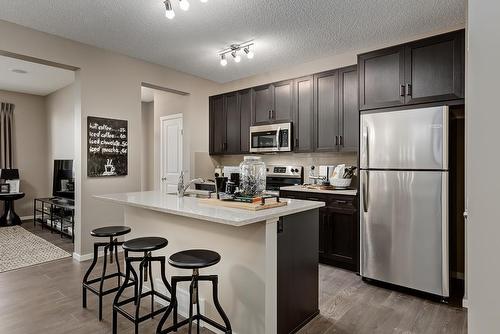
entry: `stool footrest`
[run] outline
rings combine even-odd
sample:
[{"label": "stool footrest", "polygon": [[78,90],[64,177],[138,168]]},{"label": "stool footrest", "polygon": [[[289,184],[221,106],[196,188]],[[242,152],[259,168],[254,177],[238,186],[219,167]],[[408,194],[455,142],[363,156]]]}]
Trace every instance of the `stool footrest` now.
[{"label": "stool footrest", "polygon": [[116,272],[117,273],[110,274],[103,277],[93,278],[95,279],[87,280],[86,282],[82,282],[84,283],[82,284],[89,285],[99,282],[103,279],[105,280],[108,279],[113,278],[119,276],[124,277],[125,279],[125,274]]},{"label": "stool footrest", "polygon": [[[200,320],[205,322],[221,331],[225,332],[229,331],[227,328],[211,319],[206,317],[206,316],[196,314],[191,317],[191,321],[193,322],[199,319]],[[171,332],[176,331],[189,323],[189,318],[187,318],[177,323],[177,325],[173,325],[161,331],[161,334],[166,334]]]}]

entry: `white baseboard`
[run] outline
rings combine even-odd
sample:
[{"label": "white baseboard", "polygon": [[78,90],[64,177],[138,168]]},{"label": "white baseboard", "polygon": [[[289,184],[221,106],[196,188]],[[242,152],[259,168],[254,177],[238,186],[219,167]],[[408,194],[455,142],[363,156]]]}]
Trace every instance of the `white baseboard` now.
[{"label": "white baseboard", "polygon": [[[90,253],[82,255],[78,254],[75,252],[73,252],[72,257],[79,262],[82,262],[87,261],[93,259],[93,253]],[[102,250],[98,252],[98,257],[102,257],[104,256],[104,252]],[[120,248],[118,251],[119,253],[124,251]]]},{"label": "white baseboard", "polygon": [[[185,318],[189,317],[189,304],[190,300],[189,297],[189,293],[187,290],[179,288],[178,285],[176,291],[178,306],[178,314]],[[168,296],[168,292],[164,286],[162,280],[156,277],[155,282],[155,289],[159,292]],[[202,321],[201,320],[200,326],[208,329],[214,333],[219,334],[223,334],[225,333],[210,325]],[[205,307],[206,301],[202,298],[199,299],[200,307],[200,313],[205,316]],[[157,302],[163,305],[167,305],[166,301],[160,300]],[[232,333],[237,334],[233,329]]]},{"label": "white baseboard", "polygon": [[467,309],[469,308],[469,304],[468,299],[464,298],[462,301],[462,306],[463,308],[467,308]]}]

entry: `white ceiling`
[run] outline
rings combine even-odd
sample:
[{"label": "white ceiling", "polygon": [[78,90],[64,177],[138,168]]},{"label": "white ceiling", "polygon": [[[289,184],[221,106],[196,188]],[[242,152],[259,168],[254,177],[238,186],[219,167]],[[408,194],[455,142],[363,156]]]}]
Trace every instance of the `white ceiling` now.
[{"label": "white ceiling", "polygon": [[[79,0],[0,0],[0,19],[5,20],[64,37],[111,50],[173,68],[218,82],[225,82],[316,59],[413,37],[422,34],[464,25],[465,19],[465,0],[233,0],[210,0],[206,4],[197,0],[190,0],[191,8],[186,12],[179,10],[178,0],[172,0],[177,16],[172,20],[165,19],[163,0],[101,0],[97,1]],[[250,61],[245,58],[238,65],[231,61],[224,69],[219,65],[216,52],[235,42],[243,42],[255,38],[255,58]]]},{"label": "white ceiling", "polygon": [[[70,84],[74,81],[74,72],[67,70],[57,68],[25,61],[7,57],[0,56],[0,90],[5,90],[23,93],[45,96],[53,92]],[[22,70],[28,72],[24,74],[14,72],[11,70]]]}]

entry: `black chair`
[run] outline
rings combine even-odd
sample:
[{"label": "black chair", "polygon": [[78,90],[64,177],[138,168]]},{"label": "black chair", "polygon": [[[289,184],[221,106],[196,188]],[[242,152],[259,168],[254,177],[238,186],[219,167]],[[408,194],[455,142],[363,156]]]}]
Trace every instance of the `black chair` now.
[{"label": "black chair", "polygon": [[[172,255],[169,259],[169,263],[176,268],[189,269],[193,271],[191,276],[172,276],[172,302],[163,316],[157,328],[157,334],[164,334],[176,331],[181,327],[188,324],[189,328],[189,333],[191,333],[193,320],[197,320],[197,333],[199,334],[201,320],[228,334],[232,333],[230,322],[219,302],[218,297],[218,275],[199,275],[199,269],[208,267],[217,264],[221,258],[218,253],[208,250],[195,249],[178,252]],[[208,281],[212,283],[213,293],[213,301],[216,308],[224,323],[224,326],[205,316],[200,314],[198,287],[198,281]],[[189,318],[179,322],[177,320],[177,310],[178,306],[176,296],[176,292],[177,284],[184,281],[191,281],[189,289],[190,297]],[[173,325],[166,329],[162,329],[169,315],[173,309]],[[197,310],[197,314],[193,316],[193,304],[196,304]]]},{"label": "black chair", "polygon": [[[94,243],[94,250],[93,261],[86,273],[83,279],[82,285],[83,293],[82,298],[83,308],[87,308],[87,289],[98,296],[98,316],[100,322],[102,319],[102,300],[105,295],[118,291],[121,285],[121,277],[126,277],[121,271],[118,256],[118,247],[124,243],[118,241],[116,237],[127,234],[131,231],[130,227],[124,226],[109,226],[92,230],[91,235],[95,237],[109,238],[109,242],[102,242]],[[103,247],[103,265],[101,277],[89,280],[89,277],[96,265],[98,260],[99,247]],[[113,251],[117,269],[117,272],[107,275],[106,275],[108,251],[110,255],[110,264],[113,264]],[[104,285],[105,281],[115,277],[117,277],[118,286],[104,291]],[[100,282],[98,289],[92,285],[94,284]],[[135,284],[133,281],[128,286]]]},{"label": "black chair", "polygon": [[[145,237],[143,238],[138,238],[127,241],[122,246],[124,250],[126,266],[125,282],[116,295],[113,304],[113,334],[117,334],[117,317],[118,313],[134,323],[135,327],[135,333],[138,334],[139,326],[140,323],[166,311],[171,304],[170,298],[154,290],[154,281],[152,273],[152,262],[159,262],[161,266],[161,276],[163,283],[170,294],[171,288],[169,283],[165,276],[166,262],[164,256],[159,256],[153,257],[152,252],[166,247],[168,243],[167,239],[159,237]],[[127,286],[131,273],[134,277],[134,280],[139,283],[135,287],[134,296],[120,301],[120,298]],[[141,298],[151,296],[151,311],[144,315],[140,315]],[[162,307],[156,310],[154,308],[154,295],[167,302],[169,306]],[[132,315],[124,309],[124,306],[133,302],[135,305],[135,311]],[[150,290],[143,293],[143,282],[148,281],[148,273],[150,281]],[[141,252],[144,256],[134,257],[129,256],[129,252]],[[139,278],[133,267],[134,262],[139,262]]]}]

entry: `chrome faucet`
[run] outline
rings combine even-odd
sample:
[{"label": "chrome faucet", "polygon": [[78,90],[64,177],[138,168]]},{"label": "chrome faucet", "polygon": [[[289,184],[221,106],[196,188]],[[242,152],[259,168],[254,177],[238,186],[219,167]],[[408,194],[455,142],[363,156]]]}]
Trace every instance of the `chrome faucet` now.
[{"label": "chrome faucet", "polygon": [[178,181],[177,191],[178,197],[184,197],[185,193],[187,190],[193,183],[198,182],[204,182],[205,180],[201,178],[194,179],[190,181],[185,185],[184,182],[184,171],[181,171]]}]

